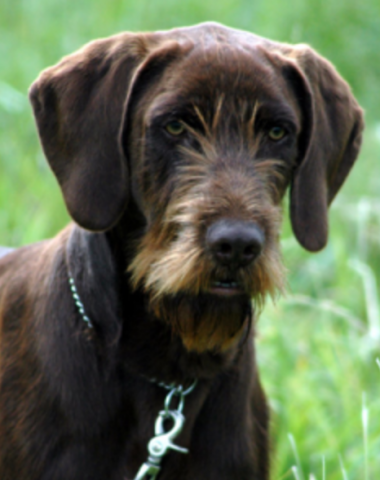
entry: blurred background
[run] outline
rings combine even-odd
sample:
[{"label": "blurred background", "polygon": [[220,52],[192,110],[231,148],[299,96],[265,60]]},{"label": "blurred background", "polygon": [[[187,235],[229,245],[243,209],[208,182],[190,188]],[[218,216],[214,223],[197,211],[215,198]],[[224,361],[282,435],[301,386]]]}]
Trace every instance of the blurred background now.
[{"label": "blurred background", "polygon": [[284,222],[282,247],[289,278],[287,296],[274,303],[268,302],[259,322],[258,351],[261,372],[272,410],[273,479],[317,480],[367,480],[380,478],[380,308],[379,303],[380,255],[380,2],[376,0],[295,0],[288,2],[277,0],[109,0],[102,2],[91,0],[18,0],[14,2],[2,0],[0,4],[0,245],[19,246],[52,236],[69,221],[58,187],[41,152],[27,96],[27,89],[40,71],[94,38],[106,36],[125,30],[138,31],[164,29],[210,20],[218,21],[232,27],[248,30],[279,41],[308,43],[335,64],[338,70],[349,83],[366,112],[366,129],[361,156],[330,211],[330,240],[326,249],[318,254],[307,254],[293,239],[287,218]]}]

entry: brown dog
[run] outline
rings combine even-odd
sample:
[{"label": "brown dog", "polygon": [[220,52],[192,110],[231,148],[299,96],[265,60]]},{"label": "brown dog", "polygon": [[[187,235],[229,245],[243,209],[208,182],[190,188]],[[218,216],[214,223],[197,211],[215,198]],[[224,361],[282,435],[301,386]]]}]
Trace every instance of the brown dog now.
[{"label": "brown dog", "polygon": [[126,480],[152,478],[163,480],[268,480],[268,412],[255,364],[253,341],[254,318],[251,297],[255,306],[284,287],[279,245],[281,199],[290,184],[292,226],[297,239],[307,250],[318,251],[327,241],[327,209],[358,155],[363,124],[361,111],[346,84],[329,63],[305,45],[282,44],[210,23],[193,27],[146,34],[126,33],[92,43],[43,72],[31,89],[30,95],[44,151],[61,187],[68,210],[75,222],[53,239],[8,253],[0,261],[1,382],[0,387],[0,480]]}]

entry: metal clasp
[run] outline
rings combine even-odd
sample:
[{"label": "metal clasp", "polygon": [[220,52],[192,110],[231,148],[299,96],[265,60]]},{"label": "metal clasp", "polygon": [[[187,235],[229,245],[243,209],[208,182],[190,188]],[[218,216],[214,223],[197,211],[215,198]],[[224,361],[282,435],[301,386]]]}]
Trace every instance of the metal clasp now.
[{"label": "metal clasp", "polygon": [[[147,477],[151,480],[155,480],[160,470],[160,466],[162,459],[167,453],[169,449],[186,454],[188,453],[188,449],[175,445],[173,442],[177,436],[181,433],[185,419],[181,412],[174,410],[170,410],[166,413],[165,411],[160,411],[155,424],[155,436],[149,441],[148,446],[149,458],[140,468],[135,480],[142,480]],[[170,419],[175,423],[167,433],[164,429],[164,421]]]},{"label": "metal clasp", "polygon": [[[196,381],[191,387],[184,391],[182,386],[172,388],[165,399],[164,410],[160,411],[155,422],[155,436],[148,442],[148,449],[149,455],[147,461],[142,464],[134,480],[156,480],[161,468],[160,466],[163,457],[167,454],[170,449],[181,453],[186,454],[190,451],[173,443],[182,430],[185,420],[185,418],[182,412],[184,404],[184,397],[193,391]],[[172,400],[175,395],[179,396],[179,403],[176,409],[170,409],[170,405]],[[164,421],[173,421],[172,427],[165,433]]]},{"label": "metal clasp", "polygon": [[[169,410],[167,414],[165,411],[160,411],[155,424],[155,432],[156,436],[152,438],[148,444],[148,450],[151,456],[160,459],[166,454],[169,449],[177,451],[181,453],[188,453],[188,449],[176,445],[172,442],[182,431],[185,419],[181,412],[174,410]],[[167,432],[164,431],[164,421],[170,418],[174,423],[173,427]]]}]

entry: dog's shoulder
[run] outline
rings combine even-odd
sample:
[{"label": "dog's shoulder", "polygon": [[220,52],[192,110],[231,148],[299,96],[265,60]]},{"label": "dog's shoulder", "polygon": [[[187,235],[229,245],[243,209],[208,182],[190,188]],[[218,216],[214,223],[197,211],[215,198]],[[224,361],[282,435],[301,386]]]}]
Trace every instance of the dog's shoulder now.
[{"label": "dog's shoulder", "polygon": [[1,258],[13,251],[15,250],[13,248],[0,246],[0,258]]},{"label": "dog's shoulder", "polygon": [[66,245],[71,231],[75,227],[71,224],[56,236],[51,239],[45,240],[18,248],[13,249],[7,248],[0,250],[0,306],[7,299],[16,298],[24,292],[34,292],[44,285],[54,273],[57,268],[59,263],[63,265]]}]

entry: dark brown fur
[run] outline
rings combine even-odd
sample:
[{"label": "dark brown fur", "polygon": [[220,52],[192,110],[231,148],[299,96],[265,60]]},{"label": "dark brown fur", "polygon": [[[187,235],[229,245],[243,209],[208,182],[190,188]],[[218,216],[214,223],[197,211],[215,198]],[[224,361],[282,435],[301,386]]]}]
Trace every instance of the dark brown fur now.
[{"label": "dark brown fur", "polygon": [[[163,462],[159,480],[269,480],[268,411],[256,368],[253,340],[255,320],[266,296],[283,291],[284,275],[279,248],[282,197],[290,185],[290,211],[294,233],[301,244],[310,251],[320,250],[327,241],[327,208],[343,182],[358,154],[363,125],[362,113],[348,87],[331,65],[307,46],[281,44],[211,23],[188,28],[145,34],[124,34],[91,43],[43,73],[31,87],[30,95],[44,151],[62,189],[67,207],[75,222],[53,239],[5,254],[0,263],[0,480],[132,480],[147,457],[147,443],[153,434],[155,418],[162,408],[166,390],[146,379],[187,384],[198,378],[196,389],[185,399],[186,424],[176,443],[190,449],[189,455],[171,451]],[[260,254],[251,262],[237,267],[219,261],[208,240],[211,229],[221,221],[258,227],[264,239]],[[70,271],[94,328],[90,330],[78,312],[69,289]],[[240,289],[232,295],[222,293],[214,285],[233,279]],[[184,132],[176,137],[164,129],[173,119],[183,124]],[[284,126],[287,135],[279,142],[268,137],[272,126]]]}]

